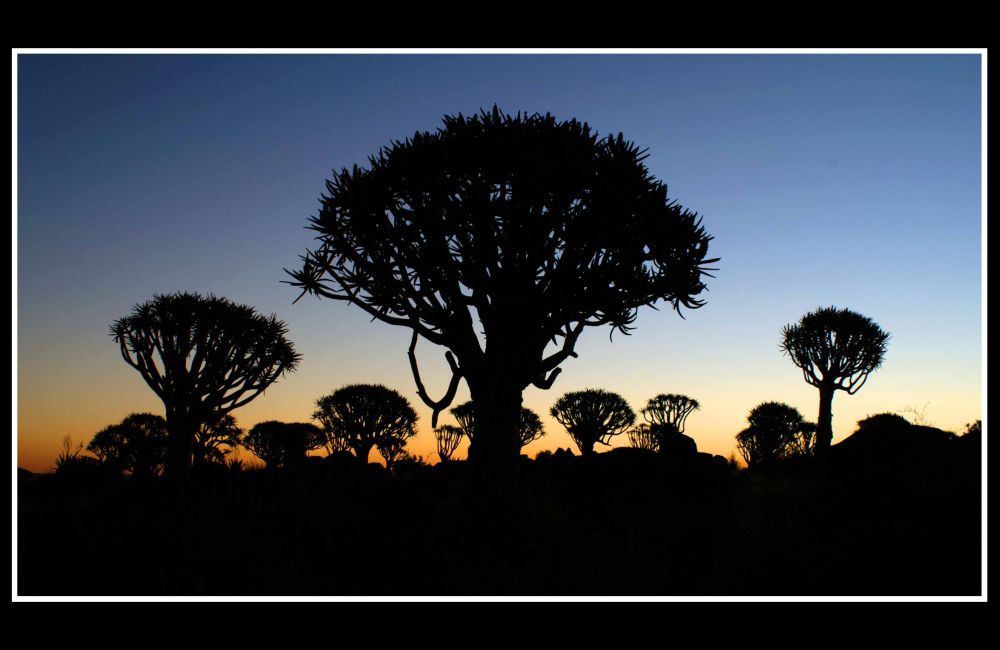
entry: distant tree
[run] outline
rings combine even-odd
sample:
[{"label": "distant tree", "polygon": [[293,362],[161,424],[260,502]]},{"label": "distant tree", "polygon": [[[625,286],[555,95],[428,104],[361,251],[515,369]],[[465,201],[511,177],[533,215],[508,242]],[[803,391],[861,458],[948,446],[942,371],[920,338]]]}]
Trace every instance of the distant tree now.
[{"label": "distant tree", "polygon": [[686,396],[677,394],[660,394],[648,400],[645,407],[640,411],[644,419],[652,425],[670,425],[675,428],[678,433],[683,433],[687,417],[695,410],[700,409],[700,404],[695,400]]},{"label": "distant tree", "polygon": [[101,464],[119,471],[127,472],[133,476],[152,476],[161,473],[165,461],[168,444],[167,422],[160,416],[148,413],[132,413],[117,424],[110,425],[97,433],[86,447],[93,454]]},{"label": "distant tree", "polygon": [[[462,377],[469,386],[480,428],[469,449],[472,462],[511,467],[519,454],[518,426],[522,392],[528,385],[549,389],[566,359],[576,356],[575,345],[585,327],[607,325],[625,334],[632,328],[639,307],[664,301],[676,308],[699,308],[707,270],[709,240],[697,216],[667,197],[667,186],[652,177],[644,164],[645,152],[619,135],[599,139],[587,124],[572,120],[559,123],[552,115],[506,115],[496,108],[476,116],[445,117],[443,129],[391,144],[369,159],[370,168],[344,169],[328,182],[319,215],[310,220],[319,245],[304,256],[302,269],[292,272],[292,285],[316,296],[353,303],[376,320],[413,329],[409,355],[418,395],[433,410],[432,427],[437,427],[437,415],[451,405]],[[414,350],[419,336],[448,349],[445,356],[453,376],[442,400],[430,398],[420,378]],[[560,347],[546,355],[551,343]]]},{"label": "distant tree", "polygon": [[810,455],[813,450],[815,426],[805,421],[797,409],[786,404],[777,402],[767,402],[754,407],[747,418],[750,426],[737,434],[737,447],[749,467],[772,465],[792,457]]},{"label": "distant tree", "polygon": [[399,438],[391,436],[380,438],[376,444],[376,447],[386,463],[386,469],[391,472],[396,465],[397,461],[408,455],[406,451],[406,446],[407,442],[406,438]]},{"label": "distant tree", "polygon": [[832,402],[836,389],[853,395],[863,386],[869,375],[883,363],[890,335],[869,318],[853,311],[831,307],[821,308],[802,317],[798,324],[783,327],[781,348],[802,371],[806,382],[819,389],[820,401],[817,425],[815,453],[819,456],[825,455],[832,442]]},{"label": "distant tree", "polygon": [[202,424],[196,433],[193,445],[193,464],[208,463],[223,464],[226,460],[226,456],[241,445],[245,434],[244,430],[238,426],[236,420],[230,413],[213,422]]},{"label": "distant tree", "polygon": [[[518,425],[517,440],[520,450],[527,445],[545,435],[544,429],[540,418],[534,411],[522,406],[520,410],[521,414]],[[462,433],[472,442],[478,435],[476,424],[476,411],[474,402],[470,401],[450,409],[450,412],[459,424]]]},{"label": "distant tree", "polygon": [[611,437],[625,432],[634,424],[636,417],[634,412],[623,397],[615,393],[598,389],[590,389],[582,391],[566,393],[552,407],[550,413],[567,431],[576,443],[583,455],[594,454],[593,447],[597,443],[608,445]]},{"label": "distant tree", "polygon": [[322,447],[325,442],[324,432],[312,423],[289,423],[278,421],[264,421],[251,428],[242,441],[242,445],[263,461],[267,467],[271,468],[293,464],[304,459],[308,452]]},{"label": "distant tree", "polygon": [[157,295],[150,301],[135,307],[132,314],[115,322],[110,329],[125,361],[137,370],[164,403],[169,437],[166,466],[169,475],[184,476],[191,466],[195,437],[200,427],[250,402],[282,375],[296,368],[299,357],[285,337],[286,325],[273,315],[269,318],[259,315],[250,307],[235,304],[223,298],[187,293]]},{"label": "distant tree", "polygon": [[977,419],[975,422],[967,424],[965,430],[962,435],[970,435],[974,437],[977,436],[981,436],[982,425],[981,424],[981,419]]},{"label": "distant tree", "polygon": [[659,451],[659,443],[658,436],[654,435],[653,431],[648,423],[641,423],[627,430],[628,438],[632,447],[654,451]]},{"label": "distant tree", "polygon": [[403,442],[417,434],[415,426],[418,416],[406,398],[396,391],[383,385],[356,384],[343,387],[317,400],[313,418],[319,421],[328,440],[328,447],[350,448],[362,463],[367,463],[371,449],[381,443],[391,450],[398,440]]},{"label": "distant tree", "polygon": [[444,424],[434,429],[434,433],[437,445],[437,453],[442,461],[448,461],[457,449],[463,437],[463,430],[458,426]]}]

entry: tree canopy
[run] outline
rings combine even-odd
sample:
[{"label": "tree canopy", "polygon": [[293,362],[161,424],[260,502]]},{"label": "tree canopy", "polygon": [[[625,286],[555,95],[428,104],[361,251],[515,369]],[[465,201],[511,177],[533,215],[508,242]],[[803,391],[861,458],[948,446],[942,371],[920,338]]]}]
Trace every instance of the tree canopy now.
[{"label": "tree canopy", "polygon": [[362,462],[366,462],[373,446],[392,453],[401,453],[401,445],[416,434],[416,424],[418,417],[408,400],[396,391],[385,386],[376,384],[353,384],[341,388],[317,400],[313,418],[320,422],[328,440],[328,447],[332,450],[350,448]]},{"label": "tree canopy", "polygon": [[786,404],[778,402],[766,402],[753,407],[747,418],[750,426],[737,434],[737,447],[749,467],[772,465],[788,458],[811,455],[815,439],[815,426],[805,420],[798,410]]},{"label": "tree canopy", "polygon": [[110,331],[125,361],[139,372],[145,381],[164,403],[170,439],[167,458],[168,472],[183,474],[191,465],[193,443],[198,428],[253,400],[282,375],[295,369],[300,357],[286,338],[287,328],[276,316],[262,317],[252,307],[236,304],[223,298],[187,293],[154,295],[152,300],[134,307],[133,313],[114,322]]},{"label": "tree canopy", "polygon": [[[584,122],[556,120],[552,115],[506,114],[495,108],[472,116],[447,116],[438,132],[418,132],[404,141],[395,141],[370,158],[368,168],[343,169],[327,182],[319,214],[310,220],[318,245],[304,256],[290,283],[306,293],[354,304],[379,321],[413,329],[409,355],[419,396],[433,410],[432,421],[453,402],[460,379],[466,379],[483,427],[470,449],[470,458],[517,458],[517,430],[522,390],[530,385],[549,389],[585,328],[606,325],[626,334],[633,328],[639,307],[664,302],[676,309],[699,307],[709,264],[707,235],[698,216],[668,198],[666,185],[652,177],[643,162],[648,153],[621,135],[600,137]],[[444,347],[452,378],[442,399],[432,399],[421,381],[414,350],[419,336]]]},{"label": "tree canopy", "polygon": [[87,446],[87,450],[93,454],[101,464],[126,472],[134,476],[151,476],[157,474],[162,470],[165,458],[168,439],[166,421],[161,416],[149,413],[133,413],[118,423],[104,428],[96,434]]},{"label": "tree canopy", "polygon": [[596,443],[608,445],[611,437],[625,432],[634,424],[636,417],[634,412],[623,397],[615,393],[599,389],[589,389],[565,394],[552,406],[550,413],[567,431],[579,447],[582,454],[588,455],[593,453],[593,448]]}]

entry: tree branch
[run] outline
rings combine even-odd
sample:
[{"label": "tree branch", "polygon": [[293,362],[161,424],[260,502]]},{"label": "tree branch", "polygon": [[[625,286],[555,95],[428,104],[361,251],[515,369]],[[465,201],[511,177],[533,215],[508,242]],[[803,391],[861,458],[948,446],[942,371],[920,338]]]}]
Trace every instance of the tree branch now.
[{"label": "tree branch", "polygon": [[414,330],[408,352],[411,369],[417,388],[418,395],[425,404],[432,409],[432,427],[436,427],[439,413],[450,406],[455,396],[460,381],[463,375],[450,350],[444,354],[452,372],[452,376],[447,391],[441,400],[431,400],[421,380],[415,353],[415,349],[418,338],[418,332]]}]

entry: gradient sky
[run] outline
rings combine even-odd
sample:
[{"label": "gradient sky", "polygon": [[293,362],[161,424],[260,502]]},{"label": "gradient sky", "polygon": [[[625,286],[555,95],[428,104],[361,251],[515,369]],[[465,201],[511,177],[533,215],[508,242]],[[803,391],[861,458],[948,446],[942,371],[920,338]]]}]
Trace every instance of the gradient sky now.
[{"label": "gradient sky", "polygon": [[[17,294],[17,464],[33,471],[49,471],[65,435],[85,444],[99,429],[139,410],[163,414],[162,403],[122,359],[108,332],[109,324],[155,294],[183,290],[220,295],[282,318],[303,361],[297,371],[233,414],[244,428],[266,419],[308,421],[316,398],[349,383],[384,383],[407,396],[421,415],[421,431],[409,449],[436,462],[429,410],[417,399],[406,356],[410,331],[376,322],[344,303],[303,298],[281,280],[313,240],[305,227],[333,170],[359,163],[392,140],[440,127],[442,116],[492,107],[585,120],[601,134],[620,133],[650,151],[646,164],[682,205],[702,215],[719,268],[698,311],[641,310],[633,336],[609,338],[607,329],[588,328],[551,391],[528,388],[524,404],[542,415],[548,434],[525,452],[575,446],[547,411],[562,393],[594,386],[620,392],[637,410],[656,393],[684,393],[702,402],[686,426],[701,450],[729,456],[749,410],[762,401],[784,401],[815,420],[819,394],[778,349],[781,327],[824,305],[864,312],[892,334],[885,363],[856,395],[837,394],[833,403],[834,442],[844,439],[868,414],[914,410],[933,426],[956,431],[981,416],[981,72],[979,55],[80,55],[20,54],[17,59]],[[435,398],[445,390],[448,374],[441,350],[424,341],[418,349],[425,382]],[[455,403],[469,398],[464,384]]]}]

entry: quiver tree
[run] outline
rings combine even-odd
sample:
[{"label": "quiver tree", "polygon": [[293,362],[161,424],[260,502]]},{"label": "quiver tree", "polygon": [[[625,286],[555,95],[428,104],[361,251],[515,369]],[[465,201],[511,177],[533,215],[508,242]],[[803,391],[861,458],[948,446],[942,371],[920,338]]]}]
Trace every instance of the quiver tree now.
[{"label": "quiver tree", "polygon": [[270,468],[292,465],[302,461],[309,452],[324,446],[325,438],[324,431],[312,423],[289,423],[278,421],[267,421],[256,424],[244,437],[242,444],[259,458]]},{"label": "quiver tree", "polygon": [[576,443],[583,455],[592,455],[595,443],[609,445],[610,438],[625,432],[634,424],[636,417],[634,412],[623,397],[615,393],[598,389],[589,389],[582,391],[566,393],[552,407],[550,413],[566,430]]},{"label": "quiver tree", "polygon": [[197,430],[193,444],[193,464],[213,463],[222,464],[229,453],[241,445],[245,434],[244,430],[238,426],[236,420],[230,413],[212,422],[203,423]]},{"label": "quiver tree", "polygon": [[405,441],[417,434],[415,426],[418,416],[406,398],[396,391],[382,385],[356,384],[343,387],[317,400],[313,418],[319,421],[328,440],[328,448],[351,449],[361,462],[367,463],[371,448],[382,443],[388,450],[393,441]]},{"label": "quiver tree", "polygon": [[395,466],[397,461],[407,456],[406,448],[407,438],[381,437],[376,444],[376,447],[385,461],[387,470],[392,471]]},{"label": "quiver tree", "polygon": [[87,446],[87,450],[93,454],[101,464],[121,472],[125,471],[135,477],[146,477],[156,475],[162,470],[167,450],[168,438],[166,421],[160,416],[148,413],[135,413],[129,415],[119,423],[106,427],[97,433]]},{"label": "quiver tree", "polygon": [[650,450],[655,452],[659,450],[659,438],[654,433],[648,423],[641,423],[627,430],[628,438],[631,446],[634,448]]},{"label": "quiver tree", "polygon": [[[586,327],[608,326],[625,334],[632,328],[639,307],[665,301],[675,309],[700,307],[707,268],[709,240],[697,216],[668,198],[666,185],[652,177],[643,162],[647,154],[621,135],[599,138],[587,124],[572,120],[560,122],[550,115],[508,115],[496,109],[473,116],[445,117],[443,128],[394,142],[369,159],[369,168],[344,169],[327,182],[319,213],[310,220],[318,245],[304,256],[301,269],[290,272],[292,285],[316,296],[353,303],[375,319],[414,330],[408,354],[419,397],[433,410],[432,421],[453,402],[461,378],[467,382],[481,426],[470,447],[470,461],[511,466],[519,453],[518,426],[522,392],[528,385],[549,389]],[[419,337],[444,347],[452,378],[442,399],[432,399],[421,381],[414,350]]]},{"label": "quiver tree", "polygon": [[238,305],[223,298],[187,293],[154,295],[153,300],[136,306],[131,315],[117,320],[110,328],[126,362],[140,372],[145,381],[164,403],[169,437],[166,465],[167,473],[176,476],[185,474],[191,465],[194,439],[199,428],[250,402],[282,375],[296,368],[299,358],[286,336],[286,325],[274,316],[264,317],[248,306]]},{"label": "quiver tree", "polygon": [[640,410],[643,417],[648,423],[661,427],[665,425],[670,425],[679,433],[684,433],[685,422],[690,413],[700,408],[700,404],[695,400],[684,395],[672,394],[660,394],[648,400],[645,407]]},{"label": "quiver tree", "polygon": [[864,384],[870,373],[882,365],[890,336],[869,318],[847,309],[840,310],[831,307],[818,309],[803,316],[798,324],[785,326],[782,331],[781,348],[802,371],[806,382],[819,389],[820,399],[816,436],[815,454],[822,455],[829,449],[832,441],[832,402],[835,391],[841,390],[850,395],[856,393]]},{"label": "quiver tree", "polygon": [[[534,411],[522,406],[520,412],[517,434],[518,452],[530,443],[541,438],[545,433],[540,417]],[[470,446],[478,435],[476,424],[476,409],[473,401],[468,401],[449,410],[459,424],[460,431],[470,440]]]},{"label": "quiver tree", "polygon": [[806,422],[798,410],[786,404],[777,402],[765,402],[753,408],[747,418],[750,426],[736,435],[737,447],[749,467],[772,465],[788,458],[811,455],[815,439],[815,427],[812,423]]},{"label": "quiver tree", "polygon": [[452,425],[445,424],[439,426],[434,429],[434,433],[437,446],[437,453],[442,461],[448,461],[457,449],[463,437],[463,431],[460,427]]}]

